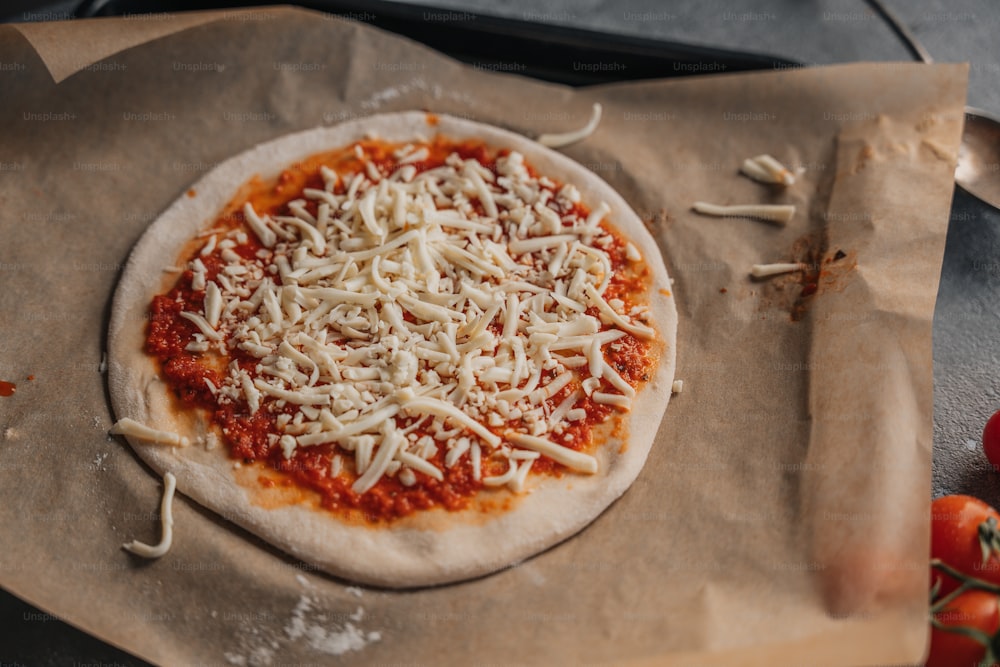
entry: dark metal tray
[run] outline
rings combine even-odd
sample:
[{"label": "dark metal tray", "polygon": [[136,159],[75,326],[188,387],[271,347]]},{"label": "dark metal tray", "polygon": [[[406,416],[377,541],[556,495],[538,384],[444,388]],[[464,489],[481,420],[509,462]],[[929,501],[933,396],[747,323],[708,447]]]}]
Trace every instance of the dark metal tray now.
[{"label": "dark metal tray", "polygon": [[[338,15],[406,36],[462,61],[488,68],[511,63],[510,53],[518,53],[516,73],[547,81],[577,86],[608,82],[700,74],[708,72],[733,72],[793,66],[799,64],[781,57],[733,51],[534,22],[531,13],[524,13],[524,21],[457,10],[376,0],[306,0],[293,4]],[[85,0],[76,8],[75,15],[79,17],[254,6],[275,4],[266,0]],[[581,69],[579,63],[614,62],[617,66],[613,70]]]}]

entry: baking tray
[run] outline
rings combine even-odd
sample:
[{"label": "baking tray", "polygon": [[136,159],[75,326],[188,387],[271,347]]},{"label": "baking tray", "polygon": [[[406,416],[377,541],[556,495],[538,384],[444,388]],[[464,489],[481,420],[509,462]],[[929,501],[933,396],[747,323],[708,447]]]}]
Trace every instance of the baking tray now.
[{"label": "baking tray", "polygon": [[[305,8],[326,12],[409,37],[461,61],[486,69],[504,71],[552,82],[577,86],[622,81],[719,72],[734,72],[799,66],[795,61],[768,55],[726,50],[619,34],[605,33],[532,21],[545,17],[544,10],[523,15],[524,21],[458,10],[374,0],[316,0],[292,3]],[[76,17],[107,16],[274,5],[274,1],[234,0],[85,0],[73,11]],[[607,69],[582,68],[584,63],[607,63],[615,66]]]}]

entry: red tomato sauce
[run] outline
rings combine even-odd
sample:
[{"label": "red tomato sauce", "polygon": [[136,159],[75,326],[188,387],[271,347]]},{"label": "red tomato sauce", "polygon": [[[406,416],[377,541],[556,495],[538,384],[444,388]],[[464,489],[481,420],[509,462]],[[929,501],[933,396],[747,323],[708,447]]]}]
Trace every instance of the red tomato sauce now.
[{"label": "red tomato sauce", "polygon": [[[145,350],[158,360],[163,375],[183,407],[204,409],[221,430],[223,440],[232,459],[246,463],[261,462],[280,474],[278,484],[299,486],[317,493],[324,508],[347,515],[361,512],[367,522],[384,522],[432,508],[465,510],[484,485],[475,479],[467,453],[452,468],[444,467],[445,443],[438,443],[438,452],[429,460],[444,473],[442,482],[415,470],[416,483],[407,488],[396,477],[384,476],[368,491],[359,495],[350,488],[357,477],[349,463],[354,455],[335,444],[300,447],[287,460],[280,445],[270,443],[269,434],[281,434],[277,422],[280,413],[294,414],[298,408],[290,404],[275,412],[266,409],[267,397],[254,415],[244,401],[219,402],[208,385],[220,387],[226,365],[235,360],[253,379],[258,359],[238,349],[231,349],[226,359],[190,352],[184,349],[198,328],[179,313],[202,310],[205,291],[192,289],[192,271],[186,269],[168,292],[152,299]],[[248,241],[233,250],[249,260],[263,247],[244,222],[242,205],[249,201],[260,214],[287,215],[286,203],[302,197],[305,188],[324,189],[320,166],[325,165],[340,174],[334,193],[344,194],[353,176],[364,168],[351,148],[317,155],[287,169],[271,184],[254,178],[209,227],[220,234],[243,226]],[[625,242],[613,228],[607,227],[615,241],[607,248],[614,272],[605,295],[607,299],[621,298],[629,309],[648,285],[649,271],[642,262],[635,266],[625,258]],[[627,334],[607,347],[606,358],[633,387],[645,382],[657,356],[651,344]],[[593,451],[595,426],[614,416],[618,409],[583,397],[574,407],[586,410],[586,419],[566,423],[563,432],[546,434],[552,441],[575,450]],[[466,159],[472,158],[495,172],[495,160],[509,151],[495,152],[479,141],[454,142],[438,137],[428,145],[428,158],[412,164],[418,172],[441,166],[452,152]],[[392,154],[401,146],[369,140],[358,142],[370,160],[389,171],[398,164]],[[561,475],[566,468],[543,455],[532,464],[531,473]],[[217,249],[203,258],[207,282],[213,280],[225,265]],[[509,463],[488,457],[484,451],[481,477],[504,474]],[[550,399],[556,406],[581,385],[575,380]],[[181,260],[184,266],[197,255],[207,239],[208,233]],[[338,453],[345,464],[336,478],[331,473],[331,462]],[[400,429],[413,424],[413,417],[396,417]],[[519,420],[491,430],[497,433],[520,424]],[[589,209],[576,204],[576,213],[586,219]],[[308,199],[307,210],[316,215],[316,203]],[[275,485],[272,477],[260,477],[264,486]],[[271,278],[280,285],[279,275]],[[418,436],[428,434],[417,428]]]}]

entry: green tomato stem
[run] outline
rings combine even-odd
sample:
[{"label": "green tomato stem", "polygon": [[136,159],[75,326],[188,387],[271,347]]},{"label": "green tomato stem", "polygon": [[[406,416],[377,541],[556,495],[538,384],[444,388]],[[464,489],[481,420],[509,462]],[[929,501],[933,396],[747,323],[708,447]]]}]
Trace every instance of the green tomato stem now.
[{"label": "green tomato stem", "polygon": [[930,561],[931,566],[936,568],[957,579],[964,584],[968,584],[973,588],[984,590],[1000,594],[1000,586],[977,578],[964,573],[945,563],[939,559],[935,558]]},{"label": "green tomato stem", "polygon": [[942,631],[958,634],[971,638],[985,647],[990,647],[991,636],[977,629],[968,626],[954,625],[945,625],[932,616],[931,621],[932,626]]},{"label": "green tomato stem", "polygon": [[931,613],[933,614],[944,609],[949,604],[962,594],[974,588],[967,582],[962,582],[960,586],[933,604],[930,609]]},{"label": "green tomato stem", "polygon": [[989,517],[979,525],[977,531],[981,549],[982,557],[982,566],[985,567],[992,555],[1000,555],[1000,530],[996,517]]}]

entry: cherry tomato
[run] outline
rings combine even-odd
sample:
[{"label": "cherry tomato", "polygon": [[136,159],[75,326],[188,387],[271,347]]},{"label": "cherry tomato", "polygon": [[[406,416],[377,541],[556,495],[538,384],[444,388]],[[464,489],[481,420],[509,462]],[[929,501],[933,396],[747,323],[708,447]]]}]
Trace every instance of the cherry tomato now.
[{"label": "cherry tomato", "polygon": [[994,471],[1000,471],[1000,410],[992,415],[985,425],[982,438],[984,452]]},{"label": "cherry tomato", "polygon": [[[931,557],[938,559],[969,576],[1000,585],[1000,530],[989,519],[1000,522],[1000,514],[986,503],[970,496],[960,495],[950,495],[935,500],[932,504]],[[932,567],[932,586],[940,580],[940,597],[958,588],[959,583],[956,579]],[[984,564],[984,543],[989,557]]]},{"label": "cherry tomato", "polygon": [[[963,626],[977,629],[991,637],[1000,629],[1000,612],[997,594],[981,590],[969,590],[959,595],[943,609],[935,614],[935,619],[946,627]],[[978,667],[986,652],[986,646],[972,638],[964,635],[932,627],[930,651],[924,667]]]}]

